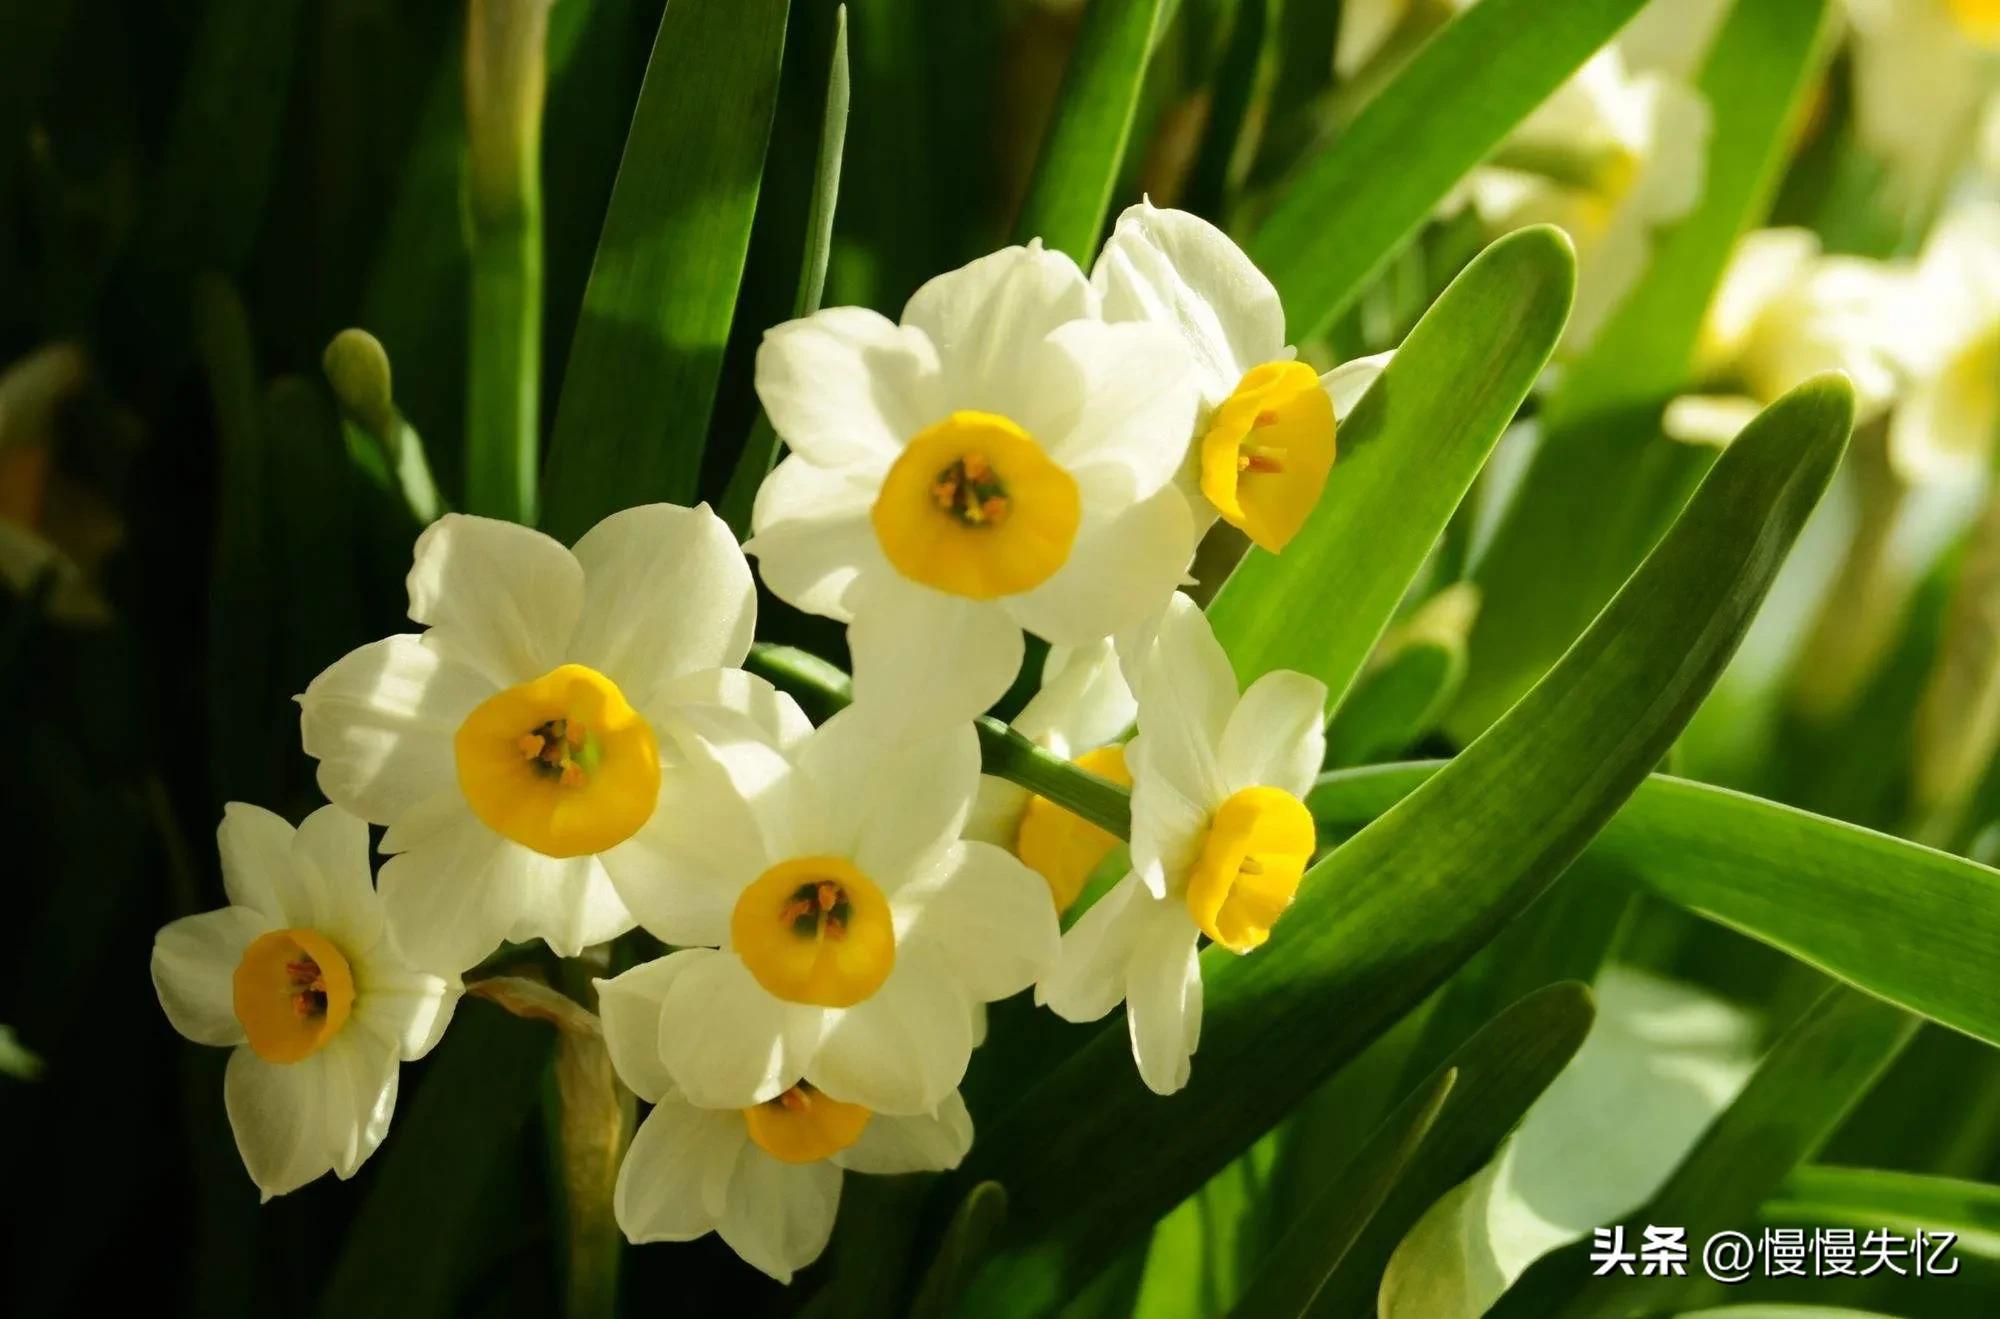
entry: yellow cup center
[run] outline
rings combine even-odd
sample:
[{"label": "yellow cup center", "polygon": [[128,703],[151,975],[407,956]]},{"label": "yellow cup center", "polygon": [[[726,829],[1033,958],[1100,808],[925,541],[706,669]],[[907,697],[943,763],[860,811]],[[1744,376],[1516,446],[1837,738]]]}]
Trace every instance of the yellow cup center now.
[{"label": "yellow cup center", "polygon": [[974,599],[991,599],[1024,592],[1048,580],[1068,559],[1080,521],[1080,497],[1074,478],[1048,458],[1033,438],[1007,417],[975,411],[958,411],[914,436],[892,466],[872,509],[871,520],[885,557],[907,578],[942,591]]},{"label": "yellow cup center", "polygon": [[346,957],[326,937],[306,928],[267,932],[247,947],[232,977],[233,1010],[254,1053],[275,1064],[297,1062],[317,1051],[339,1032],[352,1010],[355,994],[352,972]]},{"label": "yellow cup center", "polygon": [[1948,8],[1955,22],[1965,36],[1975,43],[1989,48],[2000,47],[2000,0],[1948,0]]},{"label": "yellow cup center", "polygon": [[730,944],[760,984],[774,996],[793,1002],[829,1007],[849,1007],[872,996],[887,978],[894,964],[895,938],[890,908],[880,889],[847,860],[829,856],[805,856],[771,867],[742,891],[731,915]]},{"label": "yellow cup center", "polygon": [[1266,941],[1274,924],[1290,904],[1314,850],[1317,835],[1310,812],[1298,798],[1277,788],[1256,785],[1234,792],[1215,812],[1187,885],[1185,899],[1192,918],[1211,939],[1237,953],[1248,952]]},{"label": "yellow cup center", "polygon": [[816,1162],[856,1144],[872,1113],[863,1106],[833,1100],[803,1082],[771,1100],[742,1110],[751,1140],[767,1153],[784,1162],[798,1164]]},{"label": "yellow cup center", "polygon": [[585,666],[571,664],[492,696],[467,716],[454,738],[458,783],[475,814],[498,833],[548,856],[571,857],[604,851],[632,836],[649,818],[657,800],[660,774],[655,734],[607,677]]},{"label": "yellow cup center", "polygon": [[[1086,882],[1118,842],[1117,836],[1037,794],[1028,800],[1016,833],[1015,852],[1019,859],[1046,880],[1059,913],[1066,911],[1078,898]],[[1132,783],[1122,745],[1113,745],[1088,752],[1073,761],[1078,767],[1130,788]]]},{"label": "yellow cup center", "polygon": [[1297,361],[1267,362],[1246,373],[1233,392],[1215,411],[1200,444],[1201,488],[1224,520],[1244,531],[1254,543],[1271,552],[1281,551],[1301,528],[1320,498],[1335,456],[1335,419],[1332,403],[1311,367]]}]

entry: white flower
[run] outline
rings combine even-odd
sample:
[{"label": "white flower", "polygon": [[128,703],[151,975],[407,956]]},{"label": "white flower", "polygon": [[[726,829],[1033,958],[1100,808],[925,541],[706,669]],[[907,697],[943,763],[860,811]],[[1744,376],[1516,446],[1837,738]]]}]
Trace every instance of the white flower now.
[{"label": "white flower", "polygon": [[1037,987],[1038,999],[1072,1022],[1098,1019],[1124,999],[1136,1061],[1148,1087],[1169,1094],[1185,1085],[1200,1029],[1201,986],[1197,941],[1202,934],[1240,954],[1261,946],[1292,899],[1316,844],[1315,824],[1302,801],[1323,761],[1325,684],[1299,673],[1274,670],[1240,695],[1228,661],[1202,614],[1186,596],[1176,595],[1137,677],[1139,733],[1126,748],[1133,779],[1131,851],[1134,871],[1088,910],[1064,936],[1056,967]]},{"label": "white flower", "polygon": [[[1051,650],[1044,664],[1040,689],[1012,722],[1012,728],[1036,744],[1090,772],[1127,787],[1131,785],[1120,740],[1136,716],[1136,702],[1122,676],[1114,644],[1107,639],[1087,647]],[[988,775],[981,778],[965,837],[1005,847],[1045,880],[1059,912],[1072,906],[1091,874],[1118,843],[1116,836],[1006,779]]]},{"label": "white flower", "polygon": [[1577,251],[1579,283],[1563,343],[1568,354],[1583,351],[1636,283],[1650,259],[1653,231],[1686,217],[1698,203],[1705,185],[1710,116],[1706,100],[1692,87],[1659,73],[1630,74],[1616,46],[1600,51],[1519,126],[1500,150],[1497,164],[1475,170],[1466,183],[1473,203],[1489,228],[1502,231],[1538,222],[1554,223],[1567,231]]},{"label": "white flower", "polygon": [[1173,331],[1186,345],[1201,403],[1188,433],[1182,485],[1204,528],[1219,515],[1267,551],[1282,551],[1316,506],[1334,461],[1336,422],[1381,371],[1381,358],[1361,359],[1319,376],[1287,344],[1283,309],[1276,289],[1226,234],[1196,215],[1141,203],[1124,211],[1092,270],[1092,281],[1108,321],[1148,323]]},{"label": "white flower", "polygon": [[640,831],[654,817],[661,765],[693,736],[736,736],[741,726],[769,723],[789,710],[762,681],[734,669],[747,652],[754,629],[754,592],[748,566],[724,524],[710,512],[656,503],[606,517],[571,549],[532,529],[496,520],[449,514],[420,536],[408,582],[411,618],[429,627],[422,635],[398,635],[357,649],[320,674],[299,699],[304,750],[320,760],[318,782],[330,800],[387,829],[380,888],[399,942],[424,963],[464,969],[505,940],[545,939],[562,956],[615,937],[633,924],[606,871],[648,864]]},{"label": "white flower", "polygon": [[1174,337],[1153,326],[1103,324],[1088,282],[1068,258],[1033,245],[1002,250],[928,282],[908,301],[900,325],[858,307],[828,309],[769,330],[757,358],[757,388],[767,413],[792,452],[758,491],[749,548],[774,594],[803,610],[848,622],[858,706],[921,731],[969,719],[1002,694],[1021,665],[1023,628],[1058,644],[1085,645],[1131,625],[1173,589],[1191,557],[1196,532],[1184,500],[1171,485],[1195,405],[1183,353]]},{"label": "white flower", "polygon": [[1843,370],[1855,386],[1860,425],[1877,418],[1893,398],[1898,384],[1884,325],[1901,293],[1902,279],[1888,266],[1862,258],[1821,255],[1818,237],[1805,229],[1768,229],[1747,234],[1739,243],[1708,310],[1697,353],[1696,374],[1705,381],[1735,386],[1740,392],[1683,396],[1668,406],[1664,425],[1670,437],[1697,442],[1726,443],[1763,407],[1819,371]]},{"label": "white flower", "polygon": [[893,1114],[931,1113],[959,1083],[973,1045],[977,1007],[1027,987],[1047,968],[1056,951],[1058,923],[1044,883],[1000,847],[959,840],[979,778],[978,748],[970,725],[926,738],[878,742],[879,726],[851,709],[785,748],[747,740],[715,747],[715,759],[669,770],[664,788],[679,804],[648,837],[648,866],[613,871],[619,892],[645,926],[668,943],[710,945],[677,951],[660,962],[661,1048],[678,1090],[702,1108],[739,1108],[770,1101],[803,1081],[834,1099]]},{"label": "white flower", "polygon": [[457,981],[413,969],[387,935],[382,906],[370,881],[367,826],[333,805],[316,810],[296,831],[280,817],[254,806],[230,802],[217,832],[228,907],[177,920],[157,933],[151,974],[161,1004],[176,1031],[198,1043],[233,1048],[225,1078],[225,1102],[240,1154],[264,1200],[294,1190],[330,1170],[346,1180],[386,1136],[396,1100],[399,1062],[421,1058],[441,1037],[460,992]]},{"label": "white flower", "polygon": [[1991,464],[1996,431],[2000,431],[2000,204],[1966,204],[1943,219],[1929,239],[1888,336],[1907,378],[1901,399],[1891,419],[1888,438],[1890,458],[1898,474],[1913,482],[1953,484],[1981,480]]},{"label": "white flower", "polygon": [[677,975],[662,958],[597,984],[607,1042],[615,1068],[628,1087],[654,1107],[636,1133],[619,1172],[613,1202],[618,1223],[631,1242],[687,1241],[714,1231],[744,1260],[782,1283],[818,1258],[833,1226],[845,1171],[883,1175],[957,1167],[972,1142],[971,1119],[955,1090],[930,1113],[902,1116],[875,1113],[798,1085],[759,1105],[708,1110],[688,1103],[675,1088],[660,1051],[665,994]]},{"label": "white flower", "polygon": [[1921,215],[1970,155],[1984,101],[1995,85],[1996,51],[2000,51],[2000,15],[1980,0],[1847,0],[1846,11],[1850,19],[1855,133],[1861,144],[1887,164],[1887,194],[1911,213]]}]

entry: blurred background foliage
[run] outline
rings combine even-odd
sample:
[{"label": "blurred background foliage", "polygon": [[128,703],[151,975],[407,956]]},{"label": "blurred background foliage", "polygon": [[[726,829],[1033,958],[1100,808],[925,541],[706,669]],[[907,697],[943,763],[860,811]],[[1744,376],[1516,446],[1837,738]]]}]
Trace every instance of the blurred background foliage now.
[{"label": "blurred background foliage", "polygon": [[[395,1133],[352,1183],[325,1180],[261,1208],[237,1161],[219,1098],[223,1054],[180,1045],[154,1007],[145,951],[158,925],[221,900],[209,833],[228,798],[302,815],[318,802],[287,699],[353,643],[399,629],[408,547],[421,519],[446,506],[531,517],[545,449],[544,522],[571,536],[603,510],[575,472],[740,513],[771,451],[749,371],[761,330],[822,300],[894,311],[921,281],[1008,241],[1040,235],[1088,263],[1110,206],[1146,195],[1229,227],[1279,283],[1307,357],[1323,365],[1394,347],[1492,234],[1480,206],[1440,206],[1446,188],[1540,99],[1518,43],[1408,64],[1454,15],[1449,0],[1411,0],[1370,58],[1346,58],[1361,5],[1330,0],[854,0],[844,16],[830,0],[199,0],[0,0],[0,700],[15,751],[0,766],[15,854],[0,945],[0,1181],[12,1191],[5,1287],[14,1314],[64,1313],[121,1300],[182,1313],[548,1314],[560,1306],[564,1225],[549,1028],[470,1001],[438,1053],[406,1075]],[[1701,1135],[1712,1167],[1773,1136],[1707,1126],[1777,1039],[1807,1079],[1845,1059],[1844,1101],[1815,1116],[1802,1081],[1755,1100],[1798,1127],[1795,1173],[1736,1226],[1831,1221],[1953,1222],[1983,1243],[1958,1280],[1774,1288],[1771,1296],[1925,1315],[1991,1313],[1999,1291],[2000,1060],[1986,1044],[1863,999],[1823,1000],[1829,977],[1630,874],[1644,847],[1691,845],[1640,808],[1551,891],[1267,1135],[1063,1302],[1073,1315],[1287,1313],[1273,1253],[1301,1221],[1352,1242],[1312,1313],[1389,1313],[1454,1316],[1492,1279],[1447,1297],[1428,1250],[1473,1258],[1453,1234],[1508,1197],[1541,1225],[1538,1249],[1636,1210]],[[1457,752],[1556,659],[1667,527],[1717,450],[1662,437],[1661,410],[1694,383],[1701,316],[1739,234],[1768,223],[1814,229],[1827,252],[1911,262],[1949,197],[1993,194],[1978,108],[1928,105],[1915,156],[1872,119],[1866,4],[1655,2],[1639,21],[1708,103],[1706,192],[1665,227],[1595,346],[1559,353],[1420,575],[1335,721],[1330,769]],[[1880,418],[1868,423],[1739,657],[1668,757],[1673,771],[1989,861],[2000,852],[2000,652],[1986,483],[1915,485],[1892,471]],[[789,1292],[752,1273],[714,1240],[623,1252],[625,1311],[879,1314],[881,1278],[922,1275],[942,1231],[913,1229],[924,1186],[853,1179],[829,1257]],[[1482,2],[1480,21],[1546,23],[1537,58],[1572,69],[1638,4]],[[994,1020],[1027,1043],[979,1055],[967,1085],[982,1125],[1009,1102],[1008,1062],[1070,1030],[1006,1005]],[[962,1206],[922,1305],[955,1295],[999,1206],[981,1192]],[[1451,79],[1477,80],[1489,116],[1397,150]],[[843,660],[838,629],[764,599],[762,636]],[[671,226],[620,220],[614,187],[671,209]],[[663,311],[643,264],[688,246]],[[1775,815],[1731,824],[1745,840],[1787,837]],[[1395,797],[1324,810],[1356,828]],[[1454,1102],[1486,1118],[1425,1137]],[[1326,1197],[1379,1206],[1342,1225]],[[830,248],[815,240],[838,166]],[[1589,1001],[1562,982],[1599,980],[1594,1034]],[[631,282],[592,277],[629,252]]]}]

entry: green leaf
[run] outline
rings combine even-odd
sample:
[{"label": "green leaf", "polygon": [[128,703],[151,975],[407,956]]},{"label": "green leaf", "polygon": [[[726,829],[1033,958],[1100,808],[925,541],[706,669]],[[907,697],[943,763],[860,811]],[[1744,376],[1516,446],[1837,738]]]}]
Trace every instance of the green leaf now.
[{"label": "green leaf", "polygon": [[481,1201],[504,1163],[514,1157],[517,1140],[537,1102],[556,1036],[546,1023],[518,1018],[484,1004],[464,1002],[384,1146],[371,1161],[373,1184],[343,1243],[341,1255],[321,1296],[317,1312],[326,1319],[362,1314],[395,1314],[414,1318],[460,1314],[461,1263],[474,1243],[466,1239],[481,1210]]},{"label": "green leaf", "polygon": [[1352,302],[1373,275],[1416,231],[1453,186],[1641,7],[1643,0],[1573,0],[1553,7],[1544,0],[1482,0],[1436,34],[1382,92],[1367,103],[1334,143],[1304,167],[1248,244],[1249,254],[1280,289],[1293,339],[1312,339]]},{"label": "green leaf", "polygon": [[1014,1206],[1007,1250],[975,1285],[974,1299],[1007,1297],[1031,1309],[1081,1283],[1133,1233],[1186,1195],[1416,1004],[1550,884],[1658,761],[1728,659],[1796,533],[1832,475],[1852,421],[1852,392],[1842,379],[1821,378],[1780,400],[1742,434],[1655,553],[1542,684],[1445,770],[1310,870],[1280,934],[1254,956],[1237,957],[1216,946],[1203,953],[1203,1044],[1187,1089],[1167,1100],[1149,1094],[1137,1080],[1123,1023],[1110,1024],[984,1132],[959,1180],[1001,1179]]},{"label": "green leaf", "polygon": [[[1614,875],[1766,943],[1863,990],[1989,1043],[2000,1044],[2000,982],[1967,969],[2000,965],[2000,872],[1959,857],[1737,792],[1654,774],[1589,845],[1591,872]],[[1323,828],[1350,827],[1387,808],[1434,772],[1429,766],[1389,766],[1328,775],[1309,800]]]},{"label": "green leaf", "polygon": [[1549,357],[1563,328],[1574,286],[1574,261],[1567,239],[1556,229],[1542,225],[1513,233],[1486,248],[1439,297],[1339,429],[1340,456],[1319,504],[1297,537],[1277,556],[1252,548],[1209,607],[1213,624],[1238,673],[1248,678],[1278,668],[1294,668],[1327,682],[1330,703],[1339,704],[1447,522]]},{"label": "green leaf", "polygon": [[1657,236],[1650,266],[1580,360],[1571,365],[1546,417],[1549,431],[1474,573],[1487,598],[1473,633],[1468,682],[1450,726],[1461,741],[1478,733],[1540,675],[1610,596],[1670,521],[1711,460],[1711,450],[1667,440],[1659,434],[1658,412],[1686,382],[1704,313],[1740,234],[1766,212],[1823,45],[1827,0],[1765,0],[1734,4],[1698,78],[1714,122],[1702,199],[1689,217]]},{"label": "green leaf", "polygon": [[1336,768],[1369,763],[1410,747],[1444,712],[1464,675],[1464,650],[1427,640],[1408,645],[1365,672],[1327,727],[1327,764]]},{"label": "green leaf", "polygon": [[1975,1253],[1986,1259],[2000,1259],[2000,1186],[1974,1181],[1887,1170],[1811,1165],[1797,1168],[1761,1211],[1765,1222],[1804,1224],[1843,1224],[1862,1228],[1899,1228],[1905,1230],[1949,1230],[1959,1235],[1959,1253]]},{"label": "green leaf", "polygon": [[1455,1069],[1448,1069],[1407,1099],[1373,1135],[1350,1166],[1325,1187],[1252,1275],[1254,1279],[1229,1313],[1242,1319],[1267,1319],[1271,1316],[1305,1315],[1358,1236],[1379,1209],[1436,1122],[1458,1077]]},{"label": "green leaf", "polygon": [[[828,264],[839,186],[850,94],[845,5],[836,10],[835,29],[818,153],[806,225],[806,244],[792,312],[794,317],[806,317],[819,308]],[[721,503],[721,515],[740,538],[747,537],[756,493],[776,460],[779,440],[768,418],[760,410]]]},{"label": "green leaf", "polygon": [[693,503],[717,379],[747,252],[776,97],[788,0],[678,0],[665,10],[632,122],[565,371],[544,481],[542,524],[552,534],[569,541],[615,510],[654,499]]},{"label": "green leaf", "polygon": [[953,1313],[973,1270],[985,1256],[993,1236],[1006,1217],[1007,1199],[1004,1188],[998,1182],[986,1181],[974,1185],[954,1213],[910,1311],[911,1319],[945,1319]]},{"label": "green leaf", "polygon": [[1093,258],[1131,134],[1163,0],[1091,0],[1067,67],[1058,101],[1038,158],[1033,179],[1014,228],[1019,242],[1040,238],[1049,248],[1066,253],[1087,269]]},{"label": "green leaf", "polygon": [[[1715,1231],[1742,1230],[1760,1203],[1802,1159],[1810,1158],[1908,1040],[1917,1022],[1899,1009],[1844,987],[1829,991],[1782,1034],[1738,1098],[1712,1124],[1662,1188],[1624,1224],[1628,1246],[1642,1241],[1646,1224],[1684,1226],[1692,1255]],[[1726,1290],[1693,1267],[1686,1276],[1594,1276],[1588,1257],[1593,1243],[1587,1238],[1536,1261],[1488,1313],[1495,1319],[1580,1319],[1653,1313]]]}]

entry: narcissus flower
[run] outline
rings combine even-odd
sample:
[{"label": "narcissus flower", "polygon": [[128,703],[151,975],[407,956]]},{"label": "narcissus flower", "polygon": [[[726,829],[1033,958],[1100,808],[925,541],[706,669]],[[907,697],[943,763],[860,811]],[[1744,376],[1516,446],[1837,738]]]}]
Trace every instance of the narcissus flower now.
[{"label": "narcissus flower", "polygon": [[1891,461],[1900,476],[1919,483],[1980,481],[1991,465],[1996,434],[2000,434],[2000,204],[1966,205],[1946,216],[1931,235],[1888,334],[1906,378],[1902,397],[1891,420],[1888,438]]},{"label": "narcissus flower", "polygon": [[1982,109],[1995,86],[1995,68],[2000,62],[2000,7],[1991,0],[1848,0],[1845,6],[1851,27],[1854,127],[1859,142],[1885,164],[1884,191],[1909,214],[1922,214],[1969,159]]},{"label": "narcissus flower", "polygon": [[763,1102],[741,1108],[703,1109],[688,1103],[676,1089],[661,1053],[662,1009],[677,972],[663,958],[597,984],[608,1049],[621,1080],[653,1108],[635,1135],[618,1174],[614,1198],[615,1215],[629,1241],[687,1241],[715,1231],[744,1260],[782,1283],[818,1258],[833,1227],[845,1173],[893,1174],[950,1169],[960,1163],[972,1140],[971,1119],[955,1090],[929,1113],[903,1116],[883,1114],[832,1098],[802,1082]]},{"label": "narcissus flower", "polygon": [[230,802],[217,834],[228,907],[177,920],[157,933],[151,973],[161,1005],[177,1031],[197,1043],[234,1048],[225,1075],[225,1101],[240,1155],[265,1199],[297,1189],[330,1170],[348,1179],[384,1139],[394,1110],[400,1062],[423,1057],[442,1035],[460,991],[457,981],[412,968],[390,938],[370,875],[367,825],[332,805],[312,813],[296,831],[279,816],[252,806]]},{"label": "narcissus flower", "polygon": [[329,800],[386,827],[380,888],[400,943],[425,963],[464,969],[505,940],[544,939],[563,956],[624,933],[633,923],[606,870],[648,864],[645,845],[633,840],[653,816],[663,767],[691,737],[728,736],[780,710],[768,685],[734,668],[747,652],[754,628],[754,594],[748,566],[725,525],[707,510],[656,504],[614,513],[568,549],[539,532],[510,523],[460,515],[442,517],[420,536],[408,582],[411,617],[429,631],[390,637],[352,652],[317,677],[300,699],[304,750],[320,760],[318,780]]},{"label": "narcissus flower", "polygon": [[1201,1024],[1201,984],[1197,945],[1201,934],[1239,954],[1261,947],[1290,903],[1314,852],[1317,831],[1303,800],[1324,758],[1325,684],[1296,672],[1267,673],[1239,696],[1232,671],[1204,616],[1186,596],[1176,595],[1149,654],[1137,668],[1138,733],[1126,750],[1133,778],[1132,873],[1090,908],[1065,935],[1055,969],[1037,988],[1037,998],[1069,1021],[1096,1020],[1125,1000],[1135,1057],[1147,1086],[1169,1094],[1185,1085]]},{"label": "narcissus flower", "polygon": [[1808,230],[1787,228],[1755,231],[1740,241],[1708,310],[1697,351],[1696,372],[1709,386],[1731,386],[1736,390],[1678,397],[1668,408],[1663,423],[1669,436],[1691,442],[1726,443],[1762,409],[1802,381],[1824,370],[1843,370],[1855,386],[1858,425],[1875,419],[1894,396],[1897,380],[1884,329],[1904,283],[1889,266],[1862,258],[1821,255],[1818,237]]},{"label": "narcissus flower", "polygon": [[774,1100],[802,1082],[832,1099],[898,1115],[930,1113],[956,1088],[975,1040],[977,1006],[1025,988],[1046,970],[1057,949],[1057,919],[1043,881],[998,846],[959,840],[980,774],[976,740],[969,724],[932,737],[887,743],[876,740],[877,724],[849,709],[786,750],[748,740],[714,747],[715,760],[670,769],[665,788],[681,806],[648,835],[648,867],[613,870],[619,892],[648,929],[669,943],[712,945],[675,951],[660,964],[661,1050],[678,1090],[699,1107],[742,1108]]},{"label": "narcissus flower", "polygon": [[1156,326],[1102,324],[1089,283],[1069,258],[1034,245],[1006,249],[928,282],[907,302],[900,325],[862,308],[834,308],[769,330],[757,357],[757,388],[767,413],[792,452],[759,489],[749,545],[772,592],[799,608],[849,623],[857,705],[914,730],[970,719],[1003,693],[1022,662],[1024,628],[1058,644],[1086,645],[1136,623],[1175,587],[1192,554],[1196,530],[1184,500],[1171,485],[1195,408],[1185,353],[1176,337]]},{"label": "narcissus flower", "polygon": [[1218,515],[1266,550],[1279,551],[1292,539],[1316,505],[1334,461],[1336,422],[1380,372],[1380,358],[1364,359],[1319,375],[1286,343],[1284,314],[1277,290],[1226,234],[1195,215],[1142,203],[1124,211],[1092,271],[1106,320],[1155,324],[1180,336],[1192,361],[1201,404],[1191,429],[1183,484],[1204,528]]},{"label": "narcissus flower", "polygon": [[[1113,643],[1107,640],[1087,647],[1052,650],[1045,661],[1039,690],[1012,722],[1013,728],[1040,746],[1090,772],[1129,788],[1131,782],[1120,741],[1136,715],[1136,702],[1123,678]],[[1058,911],[1066,911],[1076,900],[1090,876],[1119,841],[1114,835],[1011,781],[983,775],[965,836],[1006,847],[1046,881]]]}]

